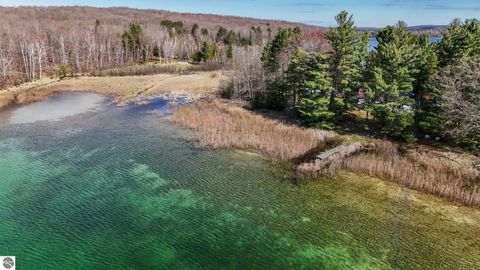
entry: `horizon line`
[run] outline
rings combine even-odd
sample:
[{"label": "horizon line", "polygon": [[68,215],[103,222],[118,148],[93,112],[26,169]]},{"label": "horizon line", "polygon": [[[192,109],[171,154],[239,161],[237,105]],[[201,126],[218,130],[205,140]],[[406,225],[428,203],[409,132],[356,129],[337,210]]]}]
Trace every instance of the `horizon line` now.
[{"label": "horizon line", "polygon": [[[80,8],[85,7],[90,8],[107,9],[122,8],[127,9],[149,11],[161,11],[165,12],[181,14],[202,15],[210,15],[224,17],[229,17],[249,19],[280,22],[284,22],[322,28],[331,28],[335,27],[334,25],[328,26],[299,21],[292,21],[284,19],[274,19],[246,16],[223,14],[214,13],[198,12],[186,12],[169,10],[165,9],[151,8],[143,8],[124,6],[99,6],[77,5],[4,5],[0,4],[0,8],[60,8],[64,7],[69,8]],[[407,22],[408,28],[423,27],[448,27],[448,24],[426,24],[410,25],[409,26]],[[392,24],[387,24],[383,26],[356,26],[357,29],[382,29]],[[400,18],[398,21],[402,21]]]}]

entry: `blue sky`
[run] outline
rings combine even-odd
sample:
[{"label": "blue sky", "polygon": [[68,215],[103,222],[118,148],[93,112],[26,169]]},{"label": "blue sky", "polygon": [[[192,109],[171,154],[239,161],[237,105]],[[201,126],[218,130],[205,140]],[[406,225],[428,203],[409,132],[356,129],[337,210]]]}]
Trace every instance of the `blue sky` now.
[{"label": "blue sky", "polygon": [[353,14],[358,26],[383,26],[394,23],[400,19],[405,21],[410,25],[441,24],[448,24],[453,18],[480,18],[480,0],[297,0],[170,0],[44,0],[0,0],[0,5],[7,6],[30,5],[84,5],[101,7],[118,6],[126,6],[138,8],[160,9],[183,12],[204,13],[245,16],[259,18],[280,19],[324,26],[330,26],[334,24],[333,16],[342,10],[346,10]]}]

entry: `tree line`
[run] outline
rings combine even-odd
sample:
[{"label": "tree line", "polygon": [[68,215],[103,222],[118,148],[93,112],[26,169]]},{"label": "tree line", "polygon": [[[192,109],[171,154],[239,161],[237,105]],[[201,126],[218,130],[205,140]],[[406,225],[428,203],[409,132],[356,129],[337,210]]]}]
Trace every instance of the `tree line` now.
[{"label": "tree line", "polygon": [[373,131],[411,143],[420,138],[441,138],[474,149],[480,149],[480,74],[479,70],[480,44],[480,21],[473,19],[464,21],[454,20],[439,42],[431,42],[429,35],[417,35],[409,32],[404,21],[381,29],[375,37],[379,45],[372,51],[368,51],[369,34],[357,31],[352,16],[344,11],[336,16],[337,25],[324,35],[331,48],[326,52],[315,50],[306,51],[302,46],[302,34],[300,28],[287,28],[279,30],[256,56],[261,60],[243,61],[248,67],[241,67],[232,80],[232,95],[249,99],[255,108],[266,108],[278,110],[295,109],[306,126],[332,129],[348,115],[355,111],[364,111]]},{"label": "tree line", "polygon": [[[27,80],[31,80],[58,73],[60,68],[69,72],[82,73],[124,66],[144,61],[145,56],[159,60],[183,59],[190,60],[206,40],[209,45],[214,45],[219,28],[221,27],[242,37],[241,42],[257,43],[261,32],[261,40],[265,40],[280,27],[288,27],[296,24],[288,22],[206,14],[197,14],[179,13],[156,10],[145,10],[125,8],[65,7],[0,7],[0,88]],[[131,23],[141,26],[140,40],[144,46],[143,50],[132,53],[125,50],[123,35]],[[219,48],[213,61],[225,61],[228,47]],[[302,29],[308,34],[323,31],[318,27],[301,25]],[[236,51],[237,45],[233,45],[230,52]],[[154,55],[165,55],[164,59]]]},{"label": "tree line", "polygon": [[82,73],[111,68],[116,68],[138,63],[143,63],[151,60],[168,61],[175,59],[197,62],[212,61],[226,63],[232,58],[234,47],[258,46],[262,44],[271,31],[267,23],[267,31],[262,30],[261,26],[253,26],[236,32],[232,29],[227,29],[221,26],[215,28],[201,27],[196,23],[188,25],[180,21],[163,20],[145,25],[138,23],[129,23],[126,27],[103,23],[99,18],[87,26],[76,26],[71,29],[47,28],[49,27],[26,29],[20,31],[3,33],[0,38],[0,87],[4,87],[10,84],[31,80],[40,79],[45,76],[57,75],[64,76],[68,73]]}]

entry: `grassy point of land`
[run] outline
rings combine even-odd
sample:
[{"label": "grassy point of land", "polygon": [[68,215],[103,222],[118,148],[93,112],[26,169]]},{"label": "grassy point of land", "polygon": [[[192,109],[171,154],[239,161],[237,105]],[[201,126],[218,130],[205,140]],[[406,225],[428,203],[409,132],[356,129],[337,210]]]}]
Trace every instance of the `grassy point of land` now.
[{"label": "grassy point of land", "polygon": [[[62,79],[56,78],[46,78],[14,87],[9,88],[5,90],[0,90],[0,109],[13,105],[19,105],[39,101],[52,94],[63,92],[71,92],[78,91],[95,93],[115,96],[118,103],[125,105],[139,95],[143,97],[158,95],[166,95],[172,97],[183,97],[194,100],[202,97],[215,95],[221,87],[225,78],[224,71],[193,71],[200,68],[192,68],[195,66],[185,63],[175,64],[171,63],[163,65],[156,65],[166,70],[172,67],[179,67],[183,70],[193,70],[191,71],[178,73],[174,72],[170,73],[131,76],[127,75],[103,76],[80,76]],[[131,72],[136,73],[140,69],[144,69],[138,66],[128,68],[127,72]],[[119,69],[122,73],[124,69]]]},{"label": "grassy point of land", "polygon": [[277,160],[286,161],[302,157],[307,153],[325,147],[328,141],[333,140],[336,136],[333,132],[301,128],[296,126],[284,124],[276,121],[270,120],[238,107],[230,107],[215,99],[214,101],[197,103],[191,106],[178,106],[173,109],[173,121],[182,126],[197,131],[198,138],[201,145],[214,148],[227,148],[254,149],[263,153]]}]

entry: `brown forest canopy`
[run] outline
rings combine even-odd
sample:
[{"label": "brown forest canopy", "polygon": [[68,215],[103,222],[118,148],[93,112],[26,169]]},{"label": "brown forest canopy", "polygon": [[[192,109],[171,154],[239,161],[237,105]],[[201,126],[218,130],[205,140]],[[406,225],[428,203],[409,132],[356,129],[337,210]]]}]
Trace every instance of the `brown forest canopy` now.
[{"label": "brown forest canopy", "polygon": [[130,23],[134,22],[143,25],[155,24],[158,25],[162,20],[181,21],[187,26],[191,26],[196,23],[205,28],[212,31],[216,30],[221,26],[236,31],[234,32],[243,31],[247,32],[253,26],[259,26],[265,30],[269,27],[273,30],[286,27],[300,26],[305,33],[309,33],[321,31],[321,27],[283,21],[255,19],[243,17],[200,14],[181,13],[158,10],[145,10],[122,7],[102,8],[77,6],[73,7],[0,7],[0,33],[6,33],[17,32],[26,28],[35,27],[61,28],[80,27],[78,26],[88,27],[93,26],[97,18],[104,25],[119,27],[123,29]]}]

